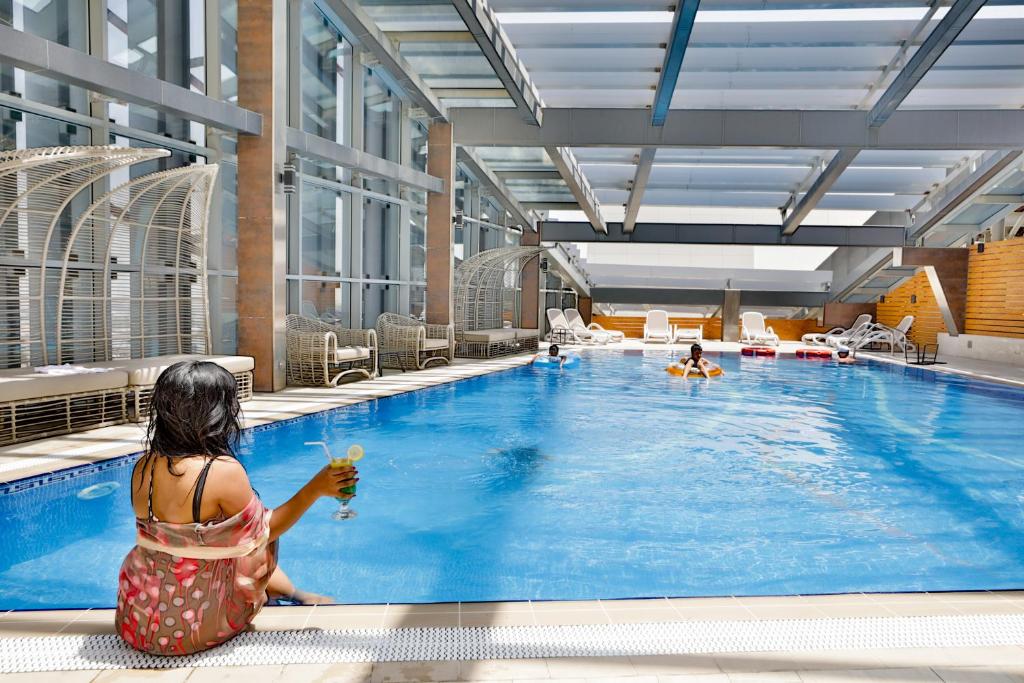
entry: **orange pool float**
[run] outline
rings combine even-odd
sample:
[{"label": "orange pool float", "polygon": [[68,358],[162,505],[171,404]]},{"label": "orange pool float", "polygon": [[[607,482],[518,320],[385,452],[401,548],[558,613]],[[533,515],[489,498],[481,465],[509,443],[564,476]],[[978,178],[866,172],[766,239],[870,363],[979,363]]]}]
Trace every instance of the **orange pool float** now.
[{"label": "orange pool float", "polygon": [[797,358],[818,359],[831,359],[833,354],[830,350],[818,348],[802,348],[795,351]]},{"label": "orange pool float", "polygon": [[758,356],[767,357],[772,357],[776,356],[776,351],[774,348],[766,347],[755,347],[745,346],[740,349],[743,356],[754,357]]},{"label": "orange pool float", "polygon": [[[676,376],[683,376],[685,363],[677,363],[667,367],[665,370],[671,375]],[[708,370],[708,376],[713,377],[722,376],[724,373],[721,367],[713,365]],[[702,376],[699,370],[691,370],[690,376]]]}]

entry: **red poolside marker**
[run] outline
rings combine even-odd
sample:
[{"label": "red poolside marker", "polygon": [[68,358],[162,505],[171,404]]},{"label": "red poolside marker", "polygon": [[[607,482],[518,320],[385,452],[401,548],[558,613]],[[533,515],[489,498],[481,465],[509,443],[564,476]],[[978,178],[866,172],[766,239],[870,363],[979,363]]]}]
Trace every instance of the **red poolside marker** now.
[{"label": "red poolside marker", "polygon": [[773,357],[777,354],[775,348],[765,347],[755,347],[745,346],[741,348],[741,353],[743,356],[754,357],[758,356],[765,357]]},{"label": "red poolside marker", "polygon": [[832,352],[829,350],[817,348],[800,348],[802,349],[797,349],[795,353],[798,358],[817,359],[832,359]]}]

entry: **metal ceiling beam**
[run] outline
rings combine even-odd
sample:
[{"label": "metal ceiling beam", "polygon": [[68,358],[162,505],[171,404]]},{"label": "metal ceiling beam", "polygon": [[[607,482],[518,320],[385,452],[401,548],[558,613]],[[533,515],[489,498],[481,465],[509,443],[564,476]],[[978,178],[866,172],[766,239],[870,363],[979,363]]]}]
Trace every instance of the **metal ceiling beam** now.
[{"label": "metal ceiling beam", "polygon": [[675,90],[701,0],[677,0],[670,37],[656,89],[651,112],[651,122],[655,127],[664,125]]},{"label": "metal ceiling beam", "polygon": [[562,176],[558,171],[542,170],[511,170],[505,171],[499,170],[494,173],[499,177],[505,180],[546,180],[551,179],[560,180]]},{"label": "metal ceiling beam", "polygon": [[480,184],[491,191],[502,205],[523,228],[536,229],[537,218],[533,213],[518,202],[514,195],[501,179],[470,149],[459,146],[456,152],[457,160],[464,165]]},{"label": "metal ceiling beam", "polygon": [[500,81],[516,105],[516,110],[525,120],[534,125],[541,125],[543,117],[543,103],[525,68],[516,55],[513,46],[501,28],[494,13],[483,0],[451,0],[452,5],[464,22]]},{"label": "metal ceiling beam", "polygon": [[552,211],[553,210],[581,210],[580,205],[576,202],[522,202],[523,206],[529,209],[536,210]]},{"label": "metal ceiling beam", "polygon": [[868,246],[881,247],[904,246],[904,227],[882,226],[804,226],[797,234],[783,236],[781,225],[765,225],[689,223],[684,224],[662,223],[638,223],[632,233],[624,233],[622,223],[607,223],[607,233],[596,233],[587,222],[542,221],[539,225],[542,241],[662,244],[725,244],[758,245],[835,246]]},{"label": "metal ceiling beam", "polygon": [[955,0],[943,17],[886,90],[871,109],[868,122],[870,127],[877,128],[886,122],[896,111],[900,105],[924,77],[980,9],[986,4],[986,0]]},{"label": "metal ceiling beam", "polygon": [[599,203],[586,178],[583,174],[575,157],[570,149],[566,147],[547,146],[546,152],[565,182],[573,196],[577,201],[587,218],[593,234],[608,233],[608,229],[602,217]]},{"label": "metal ceiling beam", "polygon": [[469,43],[474,41],[473,35],[467,31],[388,31],[386,34],[392,42],[398,45],[405,43],[448,43],[452,42],[457,43]]},{"label": "metal ceiling beam", "polygon": [[29,72],[45,75],[60,82],[84,88],[117,101],[140,104],[218,129],[252,135],[261,135],[263,118],[256,112],[187,89],[89,55],[83,52],[7,26],[0,25],[0,61]]},{"label": "metal ceiling beam", "polygon": [[786,236],[794,234],[800,227],[801,223],[818,204],[832,186],[855,159],[860,150],[847,148],[839,150],[793,209],[784,219],[782,234]]},{"label": "metal ceiling beam", "polygon": [[640,153],[634,177],[625,209],[625,215],[623,223],[623,231],[628,234],[633,232],[654,161],[657,149],[653,148],[643,148]]},{"label": "metal ceiling beam", "polygon": [[947,218],[952,218],[964,207],[968,205],[989,188],[1014,171],[1017,167],[1016,162],[1023,156],[1020,150],[990,154],[979,164],[974,172],[947,189],[944,196],[931,211],[915,216],[913,224],[907,229],[907,244],[914,244],[925,237],[932,230],[942,225]]},{"label": "metal ceiling beam", "polygon": [[861,110],[671,110],[663,127],[651,126],[648,109],[585,108],[577,109],[546,108],[543,127],[525,123],[514,109],[506,108],[452,108],[451,113],[457,143],[470,146],[665,147],[704,148],[758,148],[940,150],[1019,149],[1024,141],[1024,110],[908,110],[895,112],[883,126],[872,130],[868,124],[869,112]]},{"label": "metal ceiling beam", "polygon": [[363,9],[356,0],[324,0],[327,6],[339,19],[349,37],[359,44],[379,61],[389,80],[431,118],[439,120],[448,120],[448,113],[445,107],[400,53],[398,49],[367,13]]},{"label": "metal ceiling beam", "polygon": [[[721,304],[724,290],[714,289],[657,288],[639,287],[606,287],[596,286],[591,288],[591,295],[595,303],[608,304],[631,304],[709,306]],[[740,306],[783,307],[815,307],[825,305],[828,296],[826,292],[754,291],[742,290],[740,296]]]},{"label": "metal ceiling beam", "polygon": [[1024,195],[1012,194],[985,194],[977,197],[974,201],[980,204],[993,204],[997,205],[1008,204],[1019,204],[1024,203]]}]

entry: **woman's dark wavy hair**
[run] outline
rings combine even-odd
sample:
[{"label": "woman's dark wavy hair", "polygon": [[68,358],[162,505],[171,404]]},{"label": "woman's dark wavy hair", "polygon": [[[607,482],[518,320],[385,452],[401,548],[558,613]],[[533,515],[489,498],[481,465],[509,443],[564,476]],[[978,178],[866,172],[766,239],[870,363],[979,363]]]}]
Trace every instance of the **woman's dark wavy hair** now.
[{"label": "woman's dark wavy hair", "polygon": [[207,361],[181,361],[170,366],[159,376],[151,397],[146,449],[146,459],[159,455],[167,457],[168,470],[175,475],[172,463],[176,458],[199,455],[211,457],[234,457],[241,431],[237,384],[233,375],[221,366]]}]

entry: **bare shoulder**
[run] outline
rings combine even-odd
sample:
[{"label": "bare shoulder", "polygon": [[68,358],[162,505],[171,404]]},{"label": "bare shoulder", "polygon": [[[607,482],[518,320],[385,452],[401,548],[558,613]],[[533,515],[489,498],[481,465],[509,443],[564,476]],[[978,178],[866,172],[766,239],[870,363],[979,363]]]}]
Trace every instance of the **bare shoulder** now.
[{"label": "bare shoulder", "polygon": [[240,511],[250,502],[253,492],[246,470],[239,461],[229,457],[218,457],[212,463],[205,488],[211,502],[216,501],[217,505],[224,514],[231,515]]}]

